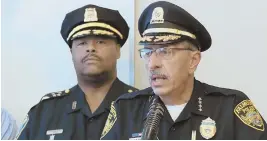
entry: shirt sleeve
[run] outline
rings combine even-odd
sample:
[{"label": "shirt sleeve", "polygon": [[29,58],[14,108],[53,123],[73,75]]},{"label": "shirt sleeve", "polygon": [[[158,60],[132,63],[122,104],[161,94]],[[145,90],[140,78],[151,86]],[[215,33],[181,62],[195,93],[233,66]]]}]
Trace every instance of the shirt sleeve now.
[{"label": "shirt sleeve", "polygon": [[21,126],[20,127],[18,134],[16,135],[16,139],[19,140],[29,140],[30,138],[29,134],[30,132],[30,124],[29,122],[31,121],[29,121],[31,117],[29,116],[31,116],[30,112],[29,112],[24,119],[24,120]]},{"label": "shirt sleeve", "polygon": [[17,131],[17,127],[16,122],[12,116],[4,109],[1,109],[1,140],[13,140],[15,138]]}]

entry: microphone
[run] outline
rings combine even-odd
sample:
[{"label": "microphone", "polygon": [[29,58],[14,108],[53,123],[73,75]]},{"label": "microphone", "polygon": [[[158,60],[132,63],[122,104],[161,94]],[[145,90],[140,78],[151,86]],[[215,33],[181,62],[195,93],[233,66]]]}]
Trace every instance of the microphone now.
[{"label": "microphone", "polygon": [[155,96],[150,106],[146,121],[144,125],[144,128],[142,133],[141,140],[156,140],[159,129],[160,122],[163,116],[164,112],[163,104],[159,97],[160,96]]}]

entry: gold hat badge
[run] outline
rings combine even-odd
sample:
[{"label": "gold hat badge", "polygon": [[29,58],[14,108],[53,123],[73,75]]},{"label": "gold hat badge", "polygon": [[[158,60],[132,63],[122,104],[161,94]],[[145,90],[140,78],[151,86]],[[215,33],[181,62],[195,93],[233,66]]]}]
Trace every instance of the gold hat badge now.
[{"label": "gold hat badge", "polygon": [[153,10],[152,15],[152,17],[150,21],[150,24],[159,23],[164,23],[164,17],[163,19],[164,13],[164,11],[162,7],[157,7]]},{"label": "gold hat badge", "polygon": [[84,22],[87,22],[98,21],[97,12],[95,8],[87,8],[85,9],[84,18]]}]

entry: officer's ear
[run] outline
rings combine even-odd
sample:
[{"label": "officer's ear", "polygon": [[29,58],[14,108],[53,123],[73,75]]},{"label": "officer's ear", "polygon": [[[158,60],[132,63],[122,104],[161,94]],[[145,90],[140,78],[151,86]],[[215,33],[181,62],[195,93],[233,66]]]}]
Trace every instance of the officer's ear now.
[{"label": "officer's ear", "polygon": [[116,47],[117,55],[117,59],[119,59],[121,55],[120,48],[121,50],[121,48],[120,44],[117,44]]},{"label": "officer's ear", "polygon": [[197,49],[195,50],[193,50],[190,54],[190,59],[191,57],[189,67],[189,73],[192,74],[196,71],[197,68],[199,63],[200,63],[201,57],[201,52]]},{"label": "officer's ear", "polygon": [[72,49],[74,45],[73,46],[73,42],[72,40],[69,44],[70,51],[72,54]]}]

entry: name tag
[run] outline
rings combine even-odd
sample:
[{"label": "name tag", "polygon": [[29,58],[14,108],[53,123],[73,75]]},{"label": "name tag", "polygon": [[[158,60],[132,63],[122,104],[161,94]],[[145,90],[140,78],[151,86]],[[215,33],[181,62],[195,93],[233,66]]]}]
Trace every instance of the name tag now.
[{"label": "name tag", "polygon": [[129,138],[129,140],[141,140],[141,137],[136,137],[134,138]]},{"label": "name tag", "polygon": [[46,132],[47,133],[45,134],[50,136],[49,140],[54,140],[54,138],[56,134],[60,134],[63,133],[63,129],[56,129],[54,130],[49,130]]},{"label": "name tag", "polygon": [[132,136],[133,137],[128,139],[130,140],[141,140],[142,133],[133,133]]}]

